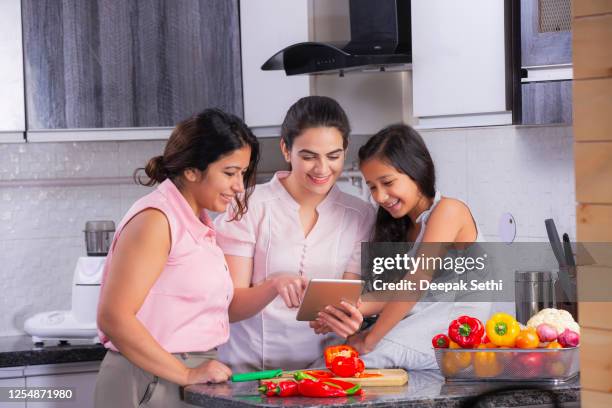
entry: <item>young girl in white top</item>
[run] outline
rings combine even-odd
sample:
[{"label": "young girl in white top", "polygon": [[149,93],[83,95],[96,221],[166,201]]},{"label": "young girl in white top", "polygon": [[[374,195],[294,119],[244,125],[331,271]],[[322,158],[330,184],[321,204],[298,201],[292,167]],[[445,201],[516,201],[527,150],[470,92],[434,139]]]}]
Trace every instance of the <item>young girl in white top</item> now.
[{"label": "young girl in white top", "polygon": [[[346,115],[336,101],[328,97],[311,96],[299,100],[289,109],[281,129],[281,151],[292,170],[276,173],[270,182],[256,186],[249,202],[249,210],[240,221],[226,222],[233,217],[231,212],[216,219],[217,241],[224,251],[235,288],[230,314],[231,332],[229,342],[220,348],[220,358],[236,371],[257,370],[274,368],[304,369],[318,359],[329,342],[340,343],[343,339],[330,335],[318,336],[307,322],[296,321],[296,315],[307,281],[312,278],[360,278],[360,243],[368,240],[374,218],[374,209],[369,203],[342,192],[335,184],[342,171],[348,141],[349,125]],[[343,310],[332,308],[324,316],[330,331],[344,338],[356,332],[364,319],[356,307],[346,303]]]},{"label": "young girl in white top", "polygon": [[[416,247],[421,243],[471,243],[482,240],[476,224],[467,205],[459,200],[442,196],[435,188],[435,174],[434,163],[422,138],[414,129],[405,125],[392,125],[375,134],[359,151],[360,167],[373,198],[379,205],[373,236],[373,242],[414,242]],[[363,303],[361,310],[364,315],[378,314],[378,319],[372,327],[349,338],[349,342],[361,352],[367,367],[402,367],[408,369],[437,368],[430,341],[433,335],[446,332],[449,322],[464,313],[484,320],[489,315],[490,303],[416,302]]]}]

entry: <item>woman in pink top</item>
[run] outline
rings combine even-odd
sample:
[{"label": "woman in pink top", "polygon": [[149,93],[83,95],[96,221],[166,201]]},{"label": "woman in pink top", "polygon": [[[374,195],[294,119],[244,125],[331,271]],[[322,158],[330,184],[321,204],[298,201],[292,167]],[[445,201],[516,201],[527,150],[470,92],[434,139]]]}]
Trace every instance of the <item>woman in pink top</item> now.
[{"label": "woman in pink top", "polygon": [[101,339],[108,350],[98,375],[95,394],[96,407],[126,407],[130,406],[167,407],[183,406],[179,386],[197,383],[226,381],[231,374],[231,369],[216,360],[215,348],[226,341],[229,335],[228,308],[234,292],[222,251],[216,244],[216,233],[206,210],[223,211],[233,202],[235,219],[242,217],[247,211],[247,200],[254,182],[259,150],[257,139],[239,118],[215,109],[209,109],[177,125],[169,139],[163,155],[152,158],[144,169],[149,181],[139,183],[149,186],[159,183],[157,189],[139,200],[133,205],[119,225],[106,261],[97,320]]},{"label": "woman in pink top", "polygon": [[368,239],[374,219],[374,208],[368,203],[342,192],[335,184],[342,171],[348,140],[349,124],[343,109],[332,98],[312,96],[298,100],[289,110],[281,128],[281,150],[292,170],[288,172],[278,172],[270,182],[257,186],[250,200],[249,212],[238,222],[227,222],[234,216],[231,212],[215,220],[219,244],[225,252],[235,289],[235,295],[230,307],[231,333],[228,343],[219,348],[220,358],[236,371],[258,370],[271,368],[300,369],[310,365],[322,356],[323,348],[331,342],[338,343],[360,328],[363,318],[357,307],[346,303],[343,311],[333,308],[320,316],[320,322],[312,322],[311,326],[326,325],[339,336],[318,335],[308,323],[296,321],[296,313],[307,281],[312,278],[360,278],[360,243]]}]

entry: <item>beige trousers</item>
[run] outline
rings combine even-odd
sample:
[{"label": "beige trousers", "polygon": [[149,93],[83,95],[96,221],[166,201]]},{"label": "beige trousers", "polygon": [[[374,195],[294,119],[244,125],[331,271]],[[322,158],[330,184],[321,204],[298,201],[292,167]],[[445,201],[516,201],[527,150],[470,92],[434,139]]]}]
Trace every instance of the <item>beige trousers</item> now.
[{"label": "beige trousers", "polygon": [[[119,353],[109,350],[101,364],[99,373],[97,377],[94,398],[95,408],[130,408],[141,407],[154,408],[193,407],[182,401],[182,388],[178,385],[153,375],[133,364]],[[208,360],[216,359],[217,355],[216,349],[206,352],[172,354],[189,367],[195,367]]]}]

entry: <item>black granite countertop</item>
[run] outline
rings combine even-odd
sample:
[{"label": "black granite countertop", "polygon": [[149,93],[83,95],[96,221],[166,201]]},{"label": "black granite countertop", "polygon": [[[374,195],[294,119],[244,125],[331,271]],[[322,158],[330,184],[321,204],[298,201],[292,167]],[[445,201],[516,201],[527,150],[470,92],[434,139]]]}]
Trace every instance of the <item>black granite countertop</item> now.
[{"label": "black granite countertop", "polygon": [[103,359],[107,350],[100,344],[95,345],[91,344],[87,345],[56,345],[35,346],[32,341],[30,336],[18,336],[0,337],[0,367],[13,367],[35,365],[93,361],[98,361]]},{"label": "black granite countertop", "polygon": [[552,385],[529,383],[500,383],[483,381],[468,383],[446,383],[443,377],[438,370],[410,371],[408,384],[400,387],[365,387],[366,395],[361,397],[333,398],[324,399],[296,397],[287,398],[269,397],[262,397],[258,395],[256,382],[232,383],[213,385],[194,385],[185,388],[185,401],[196,406],[221,408],[264,407],[374,407],[475,407],[478,397],[488,392],[492,394],[483,406],[491,407],[504,406],[513,407],[552,404],[556,401],[564,406],[579,406],[580,386],[578,377],[562,385]]}]

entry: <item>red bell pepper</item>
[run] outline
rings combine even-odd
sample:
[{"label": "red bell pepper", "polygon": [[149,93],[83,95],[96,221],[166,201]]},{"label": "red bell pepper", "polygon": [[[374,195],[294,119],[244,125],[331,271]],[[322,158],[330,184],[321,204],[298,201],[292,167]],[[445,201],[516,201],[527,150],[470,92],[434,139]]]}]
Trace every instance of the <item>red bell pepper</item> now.
[{"label": "red bell pepper", "polygon": [[436,334],[432,339],[432,344],[434,348],[449,348],[450,342],[450,340],[448,336],[444,334]]},{"label": "red bell pepper", "polygon": [[339,356],[348,357],[358,357],[359,355],[356,349],[351,346],[344,344],[340,345],[332,346],[325,348],[324,353],[325,363],[327,368],[331,368],[333,362],[335,358]]},{"label": "red bell pepper", "polygon": [[476,318],[468,316],[461,316],[449,324],[448,334],[449,338],[464,348],[475,348],[481,343],[484,332],[484,327],[481,321]]},{"label": "red bell pepper", "polygon": [[335,375],[333,373],[327,370],[306,370],[305,373],[314,377],[318,379],[324,379],[331,378]]},{"label": "red bell pepper", "polygon": [[320,398],[331,397],[342,397],[354,395],[360,391],[361,387],[359,384],[353,385],[351,388],[345,389],[341,386],[328,381],[315,381],[308,379],[303,379],[298,382],[298,388],[300,395],[308,397],[316,397]]},{"label": "red bell pepper", "polygon": [[294,381],[290,380],[289,381],[271,382],[273,381],[266,382],[262,382],[262,385],[258,389],[259,391],[267,396],[272,396],[285,397],[296,396],[300,395],[298,389],[298,383]]},{"label": "red bell pepper", "polygon": [[337,356],[333,361],[330,370],[336,375],[342,377],[353,377],[357,375],[365,370],[365,366],[363,362],[360,358],[356,357],[349,357]]}]

